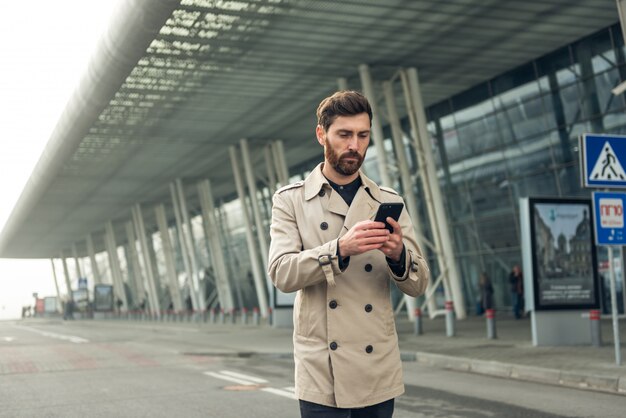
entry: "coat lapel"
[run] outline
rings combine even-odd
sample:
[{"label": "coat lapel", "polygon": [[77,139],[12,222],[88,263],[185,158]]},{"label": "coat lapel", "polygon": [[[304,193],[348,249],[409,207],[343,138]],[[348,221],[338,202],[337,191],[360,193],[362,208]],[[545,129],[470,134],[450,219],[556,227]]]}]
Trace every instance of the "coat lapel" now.
[{"label": "coat lapel", "polygon": [[348,206],[342,197],[336,191],[330,188],[330,194],[329,201],[327,209],[332,213],[340,215],[344,217],[348,214],[349,210]]}]

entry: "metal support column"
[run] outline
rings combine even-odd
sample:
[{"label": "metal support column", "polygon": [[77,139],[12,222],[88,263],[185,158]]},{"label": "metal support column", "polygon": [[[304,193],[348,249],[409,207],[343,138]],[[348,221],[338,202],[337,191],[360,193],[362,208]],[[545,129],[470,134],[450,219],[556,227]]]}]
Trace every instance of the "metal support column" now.
[{"label": "metal support column", "polygon": [[56,308],[58,312],[61,312],[62,308],[61,307],[61,295],[58,283],[58,280],[54,263],[54,260],[51,258],[50,260],[52,269],[55,286],[57,297]]},{"label": "metal support column", "polygon": [[72,255],[74,260],[77,279],[77,280],[83,277],[82,270],[78,257],[76,244],[74,244],[76,243],[72,244]]},{"label": "metal support column", "polygon": [[73,296],[71,286],[71,281],[68,268],[66,259],[63,253],[61,255],[62,265],[63,267],[66,286],[67,295],[67,299],[68,301],[73,300]]},{"label": "metal support column", "polygon": [[435,245],[438,250],[438,259],[440,266],[441,274],[444,274],[444,289],[449,292],[453,302],[457,319],[464,319],[466,315],[466,310],[462,288],[452,244],[453,238],[449,230],[447,214],[444,205],[434,163],[434,155],[427,131],[427,121],[423,105],[419,84],[417,71],[414,67],[401,71],[402,80],[409,117],[414,133],[414,142],[426,198],[426,202],[435,240]]},{"label": "metal support column", "polygon": [[364,93],[370,104],[373,114],[371,136],[370,134],[371,139],[374,143],[381,182],[383,186],[391,187],[392,185],[389,175],[387,166],[386,153],[384,147],[384,139],[375,92],[368,64],[362,64],[358,67]]},{"label": "metal support column", "polygon": [[282,140],[274,140],[274,146],[277,151],[277,156],[275,161],[277,168],[278,177],[280,182],[283,186],[289,184],[289,172],[284,149],[284,145]]},{"label": "metal support column", "polygon": [[160,309],[161,311],[157,290],[150,249],[148,247],[151,243],[151,237],[149,243],[147,236],[140,204],[136,204],[132,207],[131,211],[136,234],[140,245],[140,250],[146,275],[146,281],[148,292],[148,296],[152,315],[160,318]]},{"label": "metal support column", "polygon": [[[177,188],[175,182],[171,182],[170,185],[170,190],[172,199],[172,203],[176,222],[176,227],[183,265],[185,270],[187,290],[191,299],[194,310],[197,309],[198,304],[195,292],[193,291],[192,278],[192,271],[187,249],[186,241],[183,228],[183,223],[178,198]],[[183,309],[187,309],[186,304]]]},{"label": "metal support column", "polygon": [[138,252],[137,251],[135,230],[134,228],[133,221],[127,221],[125,224],[126,236],[127,234],[128,248],[129,256],[127,262],[129,266],[129,272],[132,268],[132,277],[129,273],[129,281],[135,293],[135,303],[137,307],[145,297],[147,293],[143,274]]},{"label": "metal support column", "polygon": [[101,284],[102,280],[100,274],[99,269],[95,255],[95,252],[93,242],[92,234],[90,232],[86,238],[87,249],[90,261],[92,276],[93,274],[93,284]]},{"label": "metal support column", "polygon": [[216,287],[221,307],[228,311],[234,309],[234,302],[224,255],[216,218],[211,185],[208,179],[198,183],[198,189],[202,211],[203,224],[205,229],[205,233],[209,243],[210,255],[214,269]]},{"label": "metal support column", "polygon": [[[388,118],[391,128],[393,142],[403,189],[403,193],[408,212],[414,227],[418,244],[422,250],[425,250],[421,220],[418,215],[417,206],[417,199],[414,192],[413,184],[405,151],[402,129],[399,120],[392,84],[388,80],[383,83],[383,89],[387,111]],[[416,304],[415,298],[405,295],[404,296],[409,319],[414,320]]]},{"label": "metal support column", "polygon": [[626,42],[626,0],[616,0],[616,4],[618,9],[618,13],[622,31],[623,38]]},{"label": "metal support column", "polygon": [[176,195],[178,199],[178,206],[180,221],[182,222],[181,237],[181,248],[184,248],[188,259],[190,274],[190,291],[194,310],[203,311],[206,309],[205,298],[199,282],[199,270],[196,256],[195,245],[193,236],[192,227],[187,208],[182,181],[181,179],[176,179],[175,184]]},{"label": "metal support column", "polygon": [[180,291],[176,270],[174,258],[174,254],[169,232],[165,210],[165,206],[161,204],[155,207],[155,214],[161,238],[162,245],[162,249],[164,257],[167,280],[174,311],[181,312],[184,308],[183,300]]},{"label": "metal support column", "polygon": [[265,146],[264,151],[265,162],[268,176],[268,187],[271,195],[275,194],[277,182],[277,177],[275,167],[276,167],[274,159],[273,150],[273,143],[270,143]]},{"label": "metal support column", "polygon": [[348,87],[347,78],[343,77],[339,77],[337,80],[338,90],[342,91],[347,90],[348,90]]},{"label": "metal support column", "polygon": [[116,299],[120,299],[123,304],[121,309],[125,312],[128,308],[126,295],[117,251],[117,245],[112,222],[110,221],[105,224],[105,241],[108,254],[114,292]]},{"label": "metal support column", "polygon": [[257,252],[257,245],[254,238],[251,224],[245,200],[245,194],[240,172],[237,153],[235,147],[231,146],[229,150],[237,192],[242,209],[242,213],[245,225],[246,237],[251,264],[252,271],[260,310],[262,317],[267,318],[269,314],[267,296],[267,289],[265,283],[266,272],[262,271]]},{"label": "metal support column", "polygon": [[245,175],[246,177],[250,201],[252,207],[257,235],[257,238],[259,245],[264,268],[267,272],[268,264],[268,245],[266,231],[261,217],[257,194],[256,183],[254,173],[254,168],[252,165],[247,140],[245,139],[241,139],[240,144]]},{"label": "metal support column", "polygon": [[274,140],[270,145],[272,152],[274,167],[279,182],[281,186],[289,185],[289,179],[288,168],[286,163],[286,159],[282,140]]},{"label": "metal support column", "polygon": [[[236,256],[237,251],[235,249],[231,233],[230,233],[228,217],[225,209],[224,208],[224,202],[220,201],[219,206],[216,208],[217,212],[217,226],[221,241],[225,244],[223,248],[225,251],[225,258],[229,261],[228,266],[230,269],[230,276],[234,278],[233,282],[235,286],[235,289],[239,306],[246,307],[243,297],[241,286],[242,277],[248,278],[247,274],[243,273],[240,265],[239,264],[239,260]],[[253,277],[251,273],[249,277]]]},{"label": "metal support column", "polygon": [[184,236],[186,237],[188,257],[191,263],[193,284],[193,288],[198,302],[196,310],[203,311],[206,309],[205,298],[203,290],[200,288],[199,277],[200,271],[197,259],[195,242],[192,225],[189,215],[182,180],[179,178],[175,180],[179,198],[179,205],[183,222],[186,227]]}]

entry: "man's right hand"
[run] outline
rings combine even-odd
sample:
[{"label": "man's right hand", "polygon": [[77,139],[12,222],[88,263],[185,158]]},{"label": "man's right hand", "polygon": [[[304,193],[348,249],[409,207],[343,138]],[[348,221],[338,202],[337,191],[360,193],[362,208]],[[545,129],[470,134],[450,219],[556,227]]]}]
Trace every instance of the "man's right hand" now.
[{"label": "man's right hand", "polygon": [[384,222],[377,222],[369,220],[365,220],[357,223],[339,240],[339,255],[344,258],[381,248],[384,243],[388,241],[390,233],[385,227]]}]

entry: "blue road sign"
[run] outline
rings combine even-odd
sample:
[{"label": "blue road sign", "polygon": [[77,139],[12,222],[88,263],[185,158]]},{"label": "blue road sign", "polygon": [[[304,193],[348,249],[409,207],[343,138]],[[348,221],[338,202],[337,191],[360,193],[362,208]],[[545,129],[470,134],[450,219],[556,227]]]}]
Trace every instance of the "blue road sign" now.
[{"label": "blue road sign", "polygon": [[594,225],[596,241],[597,245],[626,245],[626,235],[624,223],[624,208],[626,205],[626,193],[608,192],[593,192]]},{"label": "blue road sign", "polygon": [[581,142],[580,146],[582,183],[583,187],[594,188],[626,188],[626,172],[623,167],[626,167],[626,136],[610,135],[584,134],[581,138]]}]

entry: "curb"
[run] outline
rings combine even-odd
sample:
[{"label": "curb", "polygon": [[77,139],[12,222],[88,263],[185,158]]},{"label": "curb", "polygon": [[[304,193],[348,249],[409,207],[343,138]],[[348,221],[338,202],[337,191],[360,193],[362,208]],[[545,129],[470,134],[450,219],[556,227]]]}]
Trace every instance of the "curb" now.
[{"label": "curb", "polygon": [[[580,372],[562,370],[476,359],[454,356],[450,356],[425,352],[415,352],[401,351],[401,358],[402,362],[417,362],[428,366],[456,371],[472,373],[501,378],[532,382],[585,390],[590,390],[619,395],[626,395],[626,379],[614,376],[587,374]],[[285,359],[289,360],[293,359],[293,352],[261,352],[230,350],[205,350],[193,352],[181,352],[185,355],[249,358],[251,357],[270,360]]]},{"label": "curb", "polygon": [[626,379],[615,376],[598,375],[553,369],[505,363],[494,361],[482,360],[436,354],[424,352],[416,352],[414,357],[418,363],[436,367],[458,371],[474,373],[502,378],[541,383],[580,389],[591,390],[621,395],[626,395]]}]

